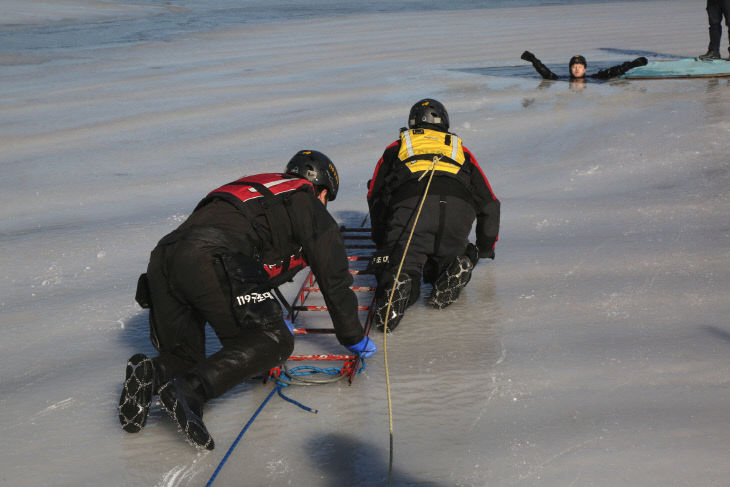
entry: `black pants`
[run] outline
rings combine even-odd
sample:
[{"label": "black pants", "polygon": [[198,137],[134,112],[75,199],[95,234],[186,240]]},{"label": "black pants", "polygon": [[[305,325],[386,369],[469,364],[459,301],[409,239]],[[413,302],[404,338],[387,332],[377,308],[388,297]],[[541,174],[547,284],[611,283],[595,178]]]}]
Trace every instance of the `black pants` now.
[{"label": "black pants", "polygon": [[[456,256],[464,254],[473,223],[476,217],[475,212],[471,204],[456,196],[443,196],[435,194],[428,195],[424,204],[406,255],[401,273],[406,272],[413,280],[409,304],[413,304],[419,297],[421,276],[426,283],[433,283],[453,260]],[[395,204],[391,208],[384,247],[377,250],[390,254],[390,266],[378,276],[379,292],[392,282],[399,265],[418,207],[419,197],[411,197]]]},{"label": "black pants", "polygon": [[709,43],[709,49],[719,51],[720,47],[722,32],[722,28],[721,24],[724,15],[726,28],[728,29],[728,35],[730,41],[730,0],[707,0],[707,6],[706,8],[708,13],[710,42]]},{"label": "black pants", "polygon": [[[158,382],[163,383],[177,376],[193,373],[201,380],[208,400],[217,397],[246,379],[265,372],[286,360],[293,350],[294,339],[284,323],[280,305],[273,299],[249,305],[249,314],[236,313],[236,294],[228,276],[231,272],[224,269],[220,249],[214,251],[194,240],[182,238],[170,244],[158,246],[152,253],[147,273],[151,302],[150,316],[151,338],[159,353],[155,360],[161,375]],[[206,358],[205,339],[205,323],[210,323],[223,348]]]}]

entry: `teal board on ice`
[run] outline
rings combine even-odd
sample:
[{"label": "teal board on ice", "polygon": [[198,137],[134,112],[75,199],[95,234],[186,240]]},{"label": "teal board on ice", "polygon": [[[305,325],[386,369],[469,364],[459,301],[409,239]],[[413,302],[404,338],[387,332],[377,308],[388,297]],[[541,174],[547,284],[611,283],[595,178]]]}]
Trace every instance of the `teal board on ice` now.
[{"label": "teal board on ice", "polygon": [[688,58],[684,59],[667,61],[651,61],[647,65],[631,69],[620,78],[635,79],[655,79],[678,78],[719,77],[730,77],[730,61],[724,60],[700,60],[697,58]]}]

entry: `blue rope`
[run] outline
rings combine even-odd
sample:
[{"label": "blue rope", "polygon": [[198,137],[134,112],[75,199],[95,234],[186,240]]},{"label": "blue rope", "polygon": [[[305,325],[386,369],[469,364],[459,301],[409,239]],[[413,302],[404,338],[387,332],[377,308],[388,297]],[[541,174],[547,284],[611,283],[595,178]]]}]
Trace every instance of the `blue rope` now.
[{"label": "blue rope", "polygon": [[[290,385],[274,378],[276,382],[275,386],[242,429],[224,456],[206,485],[206,487],[210,487],[215,479],[245,433],[264,407],[273,396],[275,392],[284,400],[299,407],[304,410],[316,414],[318,411],[284,395],[282,389]],[[310,375],[318,373],[324,373],[330,375],[337,375],[341,373],[341,370],[337,368],[328,368],[324,369],[312,366],[299,366],[289,371],[289,375]],[[365,360],[361,359],[362,366],[356,373],[362,372],[365,368]]]},{"label": "blue rope", "polygon": [[304,405],[301,403],[284,395],[282,391],[283,388],[288,386],[288,384],[282,383],[278,383],[277,390],[279,396],[286,401],[297,406],[306,411],[316,414],[319,412],[316,410]]},{"label": "blue rope", "polygon": [[220,471],[247,430],[267,403],[273,396],[275,392],[283,399],[297,406],[306,411],[316,414],[318,410],[314,410],[286,396],[282,393],[282,389],[289,385],[277,381],[276,385],[265,399],[242,429],[226,453],[206,485],[206,487],[210,487]]},{"label": "blue rope", "polygon": [[[342,369],[335,367],[323,368],[307,365],[301,365],[287,370],[288,374],[298,376],[313,375],[319,373],[330,375],[338,375],[342,373]],[[364,358],[360,358],[361,367],[354,374],[358,374],[365,370],[366,362]]]},{"label": "blue rope", "polygon": [[269,394],[243,428],[223,458],[210,479],[206,485],[206,487],[210,487],[225,463],[228,459],[240,440],[244,434],[267,403],[279,388],[277,385]]},{"label": "blue rope", "polygon": [[330,375],[338,375],[341,373],[341,369],[336,367],[322,368],[311,366],[299,366],[292,369],[288,369],[288,374],[298,376],[313,375],[319,373]]}]

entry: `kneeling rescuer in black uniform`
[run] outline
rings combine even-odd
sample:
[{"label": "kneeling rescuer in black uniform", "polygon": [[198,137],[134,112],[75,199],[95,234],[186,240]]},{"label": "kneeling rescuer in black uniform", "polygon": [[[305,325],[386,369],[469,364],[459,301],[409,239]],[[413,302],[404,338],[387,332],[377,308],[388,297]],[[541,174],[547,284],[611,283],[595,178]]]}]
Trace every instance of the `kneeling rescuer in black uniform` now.
[{"label": "kneeling rescuer in black uniform", "polygon": [[[374,343],[365,335],[358,316],[357,299],[350,287],[353,282],[338,225],[326,209],[326,202],[335,199],[339,186],[338,174],[332,161],[319,151],[303,150],[294,155],[283,173],[267,173],[244,177],[213,190],[198,205],[184,223],[160,240],[152,252],[146,274],[140,276],[136,300],[149,311],[151,341],[159,353],[154,359],[137,353],[128,360],[125,380],[119,403],[119,418],[124,430],[135,433],[145,426],[153,394],[158,394],[162,405],[194,446],[213,449],[214,442],[201,418],[204,402],[220,396],[246,379],[267,372],[287,359],[294,349],[294,338],[272,290],[290,279],[308,264],[317,279],[330,314],[338,341],[352,352],[368,357],[377,351]],[[205,351],[205,324],[210,324],[223,347],[208,357]]]}]

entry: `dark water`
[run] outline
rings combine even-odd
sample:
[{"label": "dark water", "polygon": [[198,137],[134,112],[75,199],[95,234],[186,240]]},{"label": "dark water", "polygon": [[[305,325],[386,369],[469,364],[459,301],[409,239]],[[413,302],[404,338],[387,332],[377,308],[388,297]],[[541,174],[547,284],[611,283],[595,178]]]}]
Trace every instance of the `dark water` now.
[{"label": "dark water", "polygon": [[[70,15],[62,20],[30,24],[9,24],[0,22],[0,51],[26,51],[80,49],[116,46],[154,41],[165,41],[196,33],[245,24],[256,24],[336,17],[357,14],[386,13],[450,10],[603,3],[607,0],[452,0],[448,1],[390,0],[305,0],[283,1],[239,0],[180,0],[172,2],[168,0],[127,0],[118,4],[153,7],[153,12],[147,10],[143,13],[130,9],[130,13],[116,17],[86,17],[75,19]],[[34,8],[29,1],[29,12]],[[639,0],[622,0],[628,2]]]}]

